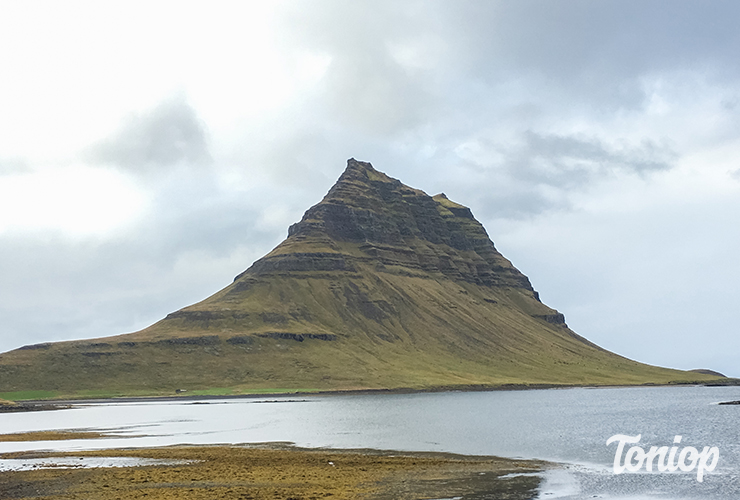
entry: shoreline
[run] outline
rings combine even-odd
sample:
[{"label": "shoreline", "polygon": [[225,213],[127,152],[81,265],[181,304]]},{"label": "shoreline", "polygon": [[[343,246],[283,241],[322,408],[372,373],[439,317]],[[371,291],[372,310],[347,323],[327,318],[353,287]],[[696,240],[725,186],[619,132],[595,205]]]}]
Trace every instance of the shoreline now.
[{"label": "shoreline", "polygon": [[80,498],[117,499],[125,500],[140,498],[168,500],[177,498],[192,499],[220,498],[229,499],[301,499],[318,498],[347,499],[361,498],[374,499],[450,498],[468,496],[517,500],[530,500],[537,496],[544,471],[557,465],[542,461],[508,459],[488,456],[473,456],[431,452],[400,452],[389,450],[355,449],[300,448],[281,443],[186,446],[58,453],[13,453],[0,455],[0,459],[15,458],[60,457],[137,457],[143,459],[181,461],[166,465],[144,465],[116,468],[56,468],[6,472],[0,473],[0,490],[9,493],[11,498],[51,498],[69,500]]},{"label": "shoreline", "polygon": [[104,397],[96,398],[92,397],[18,400],[15,406],[7,406],[0,404],[0,413],[24,411],[42,411],[71,408],[76,405],[93,404],[122,403],[227,400],[234,399],[253,399],[295,397],[326,396],[417,394],[455,392],[487,392],[574,389],[608,389],[631,388],[714,387],[740,386],[740,379],[732,378],[723,383],[707,382],[664,384],[609,385],[594,385],[582,384],[572,385],[550,384],[506,384],[494,386],[471,385],[467,386],[444,386],[420,389],[410,388],[350,389],[310,391],[251,393],[224,395],[199,395],[182,393],[169,395]]}]

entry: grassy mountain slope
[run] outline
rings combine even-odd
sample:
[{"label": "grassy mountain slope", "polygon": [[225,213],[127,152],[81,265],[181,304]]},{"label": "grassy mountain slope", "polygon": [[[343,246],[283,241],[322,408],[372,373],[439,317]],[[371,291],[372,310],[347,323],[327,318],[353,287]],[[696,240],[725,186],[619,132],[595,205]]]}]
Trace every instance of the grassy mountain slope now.
[{"label": "grassy mountain slope", "polygon": [[331,390],[497,386],[509,384],[608,385],[655,383],[685,383],[717,380],[713,375],[664,369],[636,363],[598,347],[569,330],[562,314],[542,304],[528,279],[497,251],[483,228],[468,209],[440,195],[430,197],[374,170],[370,164],[350,160],[346,171],[322,201],[307,211],[300,222],[291,226],[287,239],[219,292],[197,304],[182,309],[140,332],[101,339],[29,346],[0,355],[0,394],[72,395],[167,394],[179,389],[207,393],[276,392],[291,390]]}]

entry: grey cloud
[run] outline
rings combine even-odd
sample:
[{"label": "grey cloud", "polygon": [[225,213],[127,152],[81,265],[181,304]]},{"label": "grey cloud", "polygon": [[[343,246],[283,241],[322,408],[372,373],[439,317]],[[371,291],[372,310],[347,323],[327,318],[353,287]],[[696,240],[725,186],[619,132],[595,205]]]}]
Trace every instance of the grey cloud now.
[{"label": "grey cloud", "polygon": [[461,187],[470,196],[471,202],[480,207],[478,211],[485,218],[501,218],[520,219],[554,210],[570,210],[572,193],[585,191],[594,183],[606,180],[613,176],[626,173],[647,177],[652,173],[672,168],[679,157],[669,145],[646,140],[638,144],[626,144],[608,145],[598,138],[578,135],[559,135],[528,130],[521,133],[512,140],[504,143],[490,137],[481,137],[476,140],[477,151],[474,158],[459,159],[466,171],[463,177],[469,179],[478,179],[478,185],[496,186],[489,191],[472,188],[473,183]]},{"label": "grey cloud", "polygon": [[[175,174],[159,189],[152,211],[158,217],[142,222],[139,230],[142,236],[151,242],[151,256],[166,267],[179,252],[201,252],[205,255],[219,257],[227,254],[247,240],[254,242],[270,241],[275,236],[261,230],[255,223],[267,206],[255,193],[245,196],[244,192],[227,192],[220,189],[211,177],[204,176],[182,176]],[[277,189],[272,193],[263,193],[263,197],[277,196]]]},{"label": "grey cloud", "polygon": [[[677,4],[666,0],[585,2],[580,0],[464,1],[448,2],[431,0],[423,2],[348,2],[326,1],[289,3],[283,15],[280,35],[289,45],[330,56],[332,61],[313,99],[320,105],[324,118],[358,133],[382,135],[393,141],[399,134],[431,129],[472,129],[484,127],[486,120],[498,120],[508,106],[546,104],[546,113],[571,114],[576,104],[590,116],[621,109],[642,110],[650,100],[644,78],[684,71],[697,71],[711,79],[733,81],[740,73],[734,48],[740,45],[740,34],[733,23],[740,15],[740,3],[720,1],[707,8],[705,3],[691,0]],[[430,66],[406,64],[394,56],[394,46],[421,47],[422,56],[410,55],[410,60],[431,56]]]},{"label": "grey cloud", "polygon": [[394,56],[394,47],[429,32],[424,9],[416,2],[325,2],[300,3],[283,16],[283,31],[285,36],[301,46],[331,56],[331,62],[322,82],[321,99],[336,119],[362,133],[388,135],[423,124],[427,120],[437,101],[432,71],[411,67]]},{"label": "grey cloud", "polygon": [[461,44],[468,49],[464,61],[469,68],[485,75],[512,71],[523,72],[534,71],[550,78],[565,79],[569,86],[590,81],[599,85],[607,84],[616,77],[631,78],[646,72],[653,72],[678,67],[715,65],[718,69],[737,75],[736,48],[740,42],[740,37],[735,22],[740,14],[740,5],[731,1],[712,2],[711,8],[703,1],[691,0],[678,3],[668,0],[609,0],[597,2],[570,0],[555,2],[544,0],[523,0],[518,2],[500,1],[489,2],[467,1],[440,4],[450,25],[460,36]]},{"label": "grey cloud", "polygon": [[104,239],[67,238],[60,235],[17,234],[12,238],[0,234],[0,317],[4,318],[0,346],[0,352],[30,343],[77,338],[90,338],[125,333],[145,327],[173,311],[202,299],[230,283],[233,278],[280,241],[287,227],[278,234],[258,227],[257,223],[268,205],[255,197],[222,192],[212,180],[203,176],[178,176],[174,173],[153,202],[151,214],[128,232],[112,235]]},{"label": "grey cloud", "polygon": [[164,101],[154,108],[145,113],[131,116],[114,135],[92,147],[88,152],[88,158],[94,162],[110,164],[137,172],[153,171],[184,164],[191,165],[205,165],[211,162],[205,126],[199,119],[195,111],[181,95]]},{"label": "grey cloud", "polygon": [[526,219],[536,215],[555,210],[567,210],[571,208],[570,202],[564,193],[553,193],[541,188],[514,183],[510,183],[505,189],[497,190],[493,193],[474,195],[470,203],[476,207],[475,215],[483,220],[501,219],[514,220]]},{"label": "grey cloud", "polygon": [[[250,171],[261,170],[267,178],[279,185],[300,186],[304,189],[313,188],[319,189],[330,180],[322,172],[328,153],[337,147],[337,134],[332,134],[318,121],[307,123],[293,123],[281,115],[275,121],[274,126],[260,127],[247,131],[243,134],[250,139],[244,141],[232,150],[229,161],[235,165],[244,166]],[[308,116],[314,116],[311,112]]]},{"label": "grey cloud", "polygon": [[331,89],[327,94],[327,100],[332,109],[346,122],[352,123],[362,131],[378,133],[388,133],[418,125],[427,117],[425,110],[431,97],[425,94],[424,89],[405,74],[398,64],[390,61],[387,55],[379,54],[363,58],[356,58],[349,54],[335,58],[329,70],[326,82]]},{"label": "grey cloud", "polygon": [[[735,20],[740,17],[740,3],[724,1],[713,2],[709,9],[704,1],[689,0],[677,4],[669,0],[584,2],[580,0],[464,1],[448,2],[431,0],[426,2],[314,2],[294,12],[290,30],[302,45],[327,53],[334,58],[326,79],[329,102],[349,120],[377,129],[383,125],[391,131],[418,124],[431,117],[439,121],[446,105],[457,106],[466,100],[465,89],[471,85],[494,87],[515,77],[531,88],[533,81],[570,102],[587,102],[599,109],[640,108],[647,100],[641,77],[680,70],[697,70],[723,80],[740,77],[736,54],[740,39]],[[390,46],[411,42],[433,51],[436,58],[432,71],[411,71],[392,57]],[[439,41],[430,47],[428,39]],[[485,106],[483,101],[472,105]]]},{"label": "grey cloud", "polygon": [[5,175],[11,175],[15,174],[28,173],[32,171],[31,167],[30,167],[26,161],[22,159],[12,158],[6,159],[0,158],[0,176]]},{"label": "grey cloud", "polygon": [[578,187],[618,170],[622,170],[643,173],[671,168],[678,155],[666,146],[647,140],[636,146],[624,145],[616,148],[605,145],[601,140],[595,138],[549,134],[541,134],[531,131],[527,131],[522,134],[523,144],[503,150],[505,159],[502,164],[513,177],[535,184],[544,184],[563,189]]}]

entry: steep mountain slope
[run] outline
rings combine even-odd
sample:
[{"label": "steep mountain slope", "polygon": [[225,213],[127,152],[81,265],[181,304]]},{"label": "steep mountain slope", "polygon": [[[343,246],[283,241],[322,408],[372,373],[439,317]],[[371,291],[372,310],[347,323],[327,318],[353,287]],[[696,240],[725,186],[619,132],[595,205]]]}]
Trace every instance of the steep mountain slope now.
[{"label": "steep mountain slope", "polygon": [[140,332],[101,339],[29,346],[0,355],[0,394],[16,391],[51,391],[43,394],[159,394],[179,390],[233,393],[258,391],[463,387],[514,384],[614,384],[679,383],[715,380],[712,375],[664,369],[637,363],[601,349],[573,332],[565,324],[563,315],[541,303],[529,280],[495,249],[485,230],[468,208],[448,200],[444,194],[429,196],[379,172],[369,164],[350,159],[344,173],[322,201],[308,210],[301,221],[291,226],[286,240],[240,275],[229,286],[201,302],[182,309]]}]

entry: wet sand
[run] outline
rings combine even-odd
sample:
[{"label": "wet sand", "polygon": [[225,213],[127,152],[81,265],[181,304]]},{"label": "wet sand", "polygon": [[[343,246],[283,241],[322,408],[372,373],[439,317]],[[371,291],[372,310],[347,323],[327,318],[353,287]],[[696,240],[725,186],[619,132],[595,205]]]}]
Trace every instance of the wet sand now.
[{"label": "wet sand", "polygon": [[541,478],[534,474],[548,465],[542,462],[428,453],[404,453],[370,450],[302,449],[274,443],[260,446],[189,446],[128,450],[107,450],[67,453],[21,453],[5,454],[1,458],[31,458],[44,456],[133,457],[192,461],[186,464],[129,467],[125,468],[47,469],[0,473],[0,499],[114,500],[145,499],[173,500],[250,499],[294,499],[437,499],[459,497],[466,500],[490,498],[523,500],[534,498]]}]

